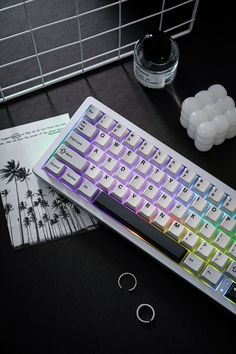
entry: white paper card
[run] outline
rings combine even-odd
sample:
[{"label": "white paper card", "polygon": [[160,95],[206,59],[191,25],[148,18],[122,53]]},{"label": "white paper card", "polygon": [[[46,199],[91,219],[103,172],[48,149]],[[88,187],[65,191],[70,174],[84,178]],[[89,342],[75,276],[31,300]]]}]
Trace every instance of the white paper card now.
[{"label": "white paper card", "polygon": [[73,236],[83,231],[95,228],[97,224],[97,220],[86,212],[76,206],[58,194],[45,183],[33,174],[32,169],[44,152],[53,142],[55,138],[61,131],[69,120],[68,113],[58,116],[0,131],[0,187],[2,202],[9,231],[12,247],[21,247],[56,239],[67,236]]}]

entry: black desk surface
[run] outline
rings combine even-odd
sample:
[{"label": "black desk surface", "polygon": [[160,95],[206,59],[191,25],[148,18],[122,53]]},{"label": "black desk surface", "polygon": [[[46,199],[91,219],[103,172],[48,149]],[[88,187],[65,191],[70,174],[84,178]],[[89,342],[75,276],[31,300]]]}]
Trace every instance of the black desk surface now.
[{"label": "black desk surface", "polygon": [[[6,225],[1,207],[0,269],[1,273],[1,345],[5,346],[3,353],[57,353],[161,353],[221,353],[223,347],[225,353],[230,353],[235,346],[235,317],[217,304],[170,272],[117,235],[103,226],[98,230],[87,233],[75,238],[68,238],[19,251],[12,251]],[[93,96],[146,130],[232,187],[236,187],[235,159],[236,139],[231,139],[203,154],[196,150],[193,143],[179,123],[180,103],[187,97],[215,83],[220,83],[226,87],[229,95],[236,99],[235,74],[235,58],[232,54],[234,40],[233,13],[228,7],[221,13],[222,7],[219,2],[218,9],[205,9],[202,0],[193,32],[178,39],[181,55],[178,73],[173,87],[166,90],[152,90],[141,87],[133,77],[132,58],[108,66],[39,92],[9,102],[0,106],[0,129],[5,128],[68,112],[71,116],[87,96]],[[156,311],[156,319],[152,326],[142,326],[135,317],[135,312],[138,305],[143,302],[152,304]],[[138,286],[135,292],[130,294],[120,291],[117,285],[117,277],[124,271],[131,271],[137,276]]]}]

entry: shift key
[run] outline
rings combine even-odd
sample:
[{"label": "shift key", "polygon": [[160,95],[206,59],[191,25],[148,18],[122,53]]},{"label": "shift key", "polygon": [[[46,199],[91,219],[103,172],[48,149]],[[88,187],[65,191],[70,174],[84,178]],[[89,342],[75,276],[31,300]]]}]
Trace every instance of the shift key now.
[{"label": "shift key", "polygon": [[58,150],[56,151],[56,155],[59,160],[63,162],[67,165],[71,167],[79,173],[82,173],[88,165],[88,161],[78,154],[75,151],[63,144],[62,144]]}]

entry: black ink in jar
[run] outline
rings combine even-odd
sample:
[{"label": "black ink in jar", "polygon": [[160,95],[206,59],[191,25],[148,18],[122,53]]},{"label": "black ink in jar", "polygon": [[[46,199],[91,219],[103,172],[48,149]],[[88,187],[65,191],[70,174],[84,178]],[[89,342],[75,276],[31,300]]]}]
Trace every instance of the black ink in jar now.
[{"label": "black ink in jar", "polygon": [[151,33],[146,35],[136,42],[134,49],[134,73],[137,80],[143,85],[151,88],[158,89],[163,88],[173,82],[176,75],[179,58],[179,50],[176,41],[169,36],[165,33],[161,31]]}]

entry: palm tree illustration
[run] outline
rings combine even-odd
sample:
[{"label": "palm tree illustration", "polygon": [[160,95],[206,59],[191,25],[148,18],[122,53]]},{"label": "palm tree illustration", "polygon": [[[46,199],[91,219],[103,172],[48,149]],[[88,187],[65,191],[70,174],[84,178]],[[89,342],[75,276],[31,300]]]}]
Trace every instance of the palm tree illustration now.
[{"label": "palm tree illustration", "polygon": [[[42,221],[42,216],[40,208],[41,208],[41,202],[42,202],[41,198],[37,198],[37,200],[34,200],[34,207],[37,208],[39,216],[39,218],[40,218],[38,222],[38,228],[43,230],[43,233],[47,240],[48,238],[49,240],[48,234],[49,236],[48,230],[45,224],[42,225],[46,227],[44,229],[44,227],[42,228],[41,224],[42,223],[39,223],[40,220]],[[39,225],[40,224],[40,226],[40,228]],[[45,231],[46,229],[46,233]]]},{"label": "palm tree illustration", "polygon": [[[35,226],[35,230],[39,231],[38,230],[38,226],[36,226],[37,222],[37,220],[34,209],[33,207],[29,207],[27,210],[27,214],[30,220],[34,225]],[[40,242],[39,232],[36,232],[37,243],[38,242]]]},{"label": "palm tree illustration", "polygon": [[10,237],[12,245],[13,245],[13,238],[12,229],[10,213],[10,212],[15,209],[12,206],[12,204],[8,203],[8,195],[10,192],[10,190],[6,189],[5,189],[0,192],[2,196],[3,197],[5,198],[4,209],[7,223],[8,227],[10,230]]},{"label": "palm tree illustration", "polygon": [[18,219],[20,231],[20,235],[22,244],[24,244],[24,235],[23,231],[22,220],[19,206],[20,202],[19,195],[18,184],[20,177],[20,164],[18,160],[17,164],[13,158],[11,161],[7,161],[7,164],[1,169],[0,170],[1,180],[3,180],[7,179],[7,183],[14,181],[16,192],[17,197],[18,213],[19,218]]},{"label": "palm tree illustration", "polygon": [[[38,195],[38,200],[40,200],[40,205],[43,209],[49,220],[51,218],[50,215],[49,210],[48,212],[49,205],[48,201],[45,198],[46,195],[43,193],[43,189],[38,189],[38,191],[36,193],[37,197]],[[51,239],[53,237],[52,232],[52,230],[50,226],[50,223],[47,223]]]},{"label": "palm tree illustration", "polygon": [[[27,209],[27,203],[22,201],[21,200],[19,207],[21,213],[22,211],[24,215],[23,224],[25,228],[24,221],[24,220],[26,216],[26,212],[25,212]],[[30,243],[29,229],[30,228],[26,227],[28,240],[28,243]]]},{"label": "palm tree illustration", "polygon": [[62,202],[68,213],[70,217],[71,223],[75,231],[75,232],[81,229],[81,227],[77,224],[79,223],[75,223],[74,218],[76,221],[76,218],[75,213],[73,217],[73,210],[71,208],[72,203],[66,198],[63,198]]},{"label": "palm tree illustration", "polygon": [[[82,217],[80,208],[78,207],[66,198],[60,194],[59,194],[50,186],[48,186],[49,194],[52,194],[53,196],[57,195],[57,198],[53,200],[52,204],[52,208],[57,210],[58,213],[60,208],[61,211],[61,206],[63,205],[66,209],[71,221],[73,226],[76,231],[87,228],[87,226]],[[97,225],[97,221],[94,217],[89,214],[88,215],[92,223],[92,227]],[[62,217],[63,216],[59,213],[60,217]],[[77,225],[75,225],[74,220],[75,220]],[[63,222],[64,216],[61,221]],[[64,222],[63,225],[64,227]]]},{"label": "palm tree illustration", "polygon": [[[66,198],[62,195],[57,193],[51,186],[48,186],[49,194],[52,194],[53,196],[57,195],[57,197],[56,199],[59,205],[63,205],[66,209],[68,214],[69,214],[70,220],[75,231],[77,231],[81,229],[81,226],[76,218],[76,216],[73,212],[72,205],[72,203]],[[74,219],[76,220],[77,227],[73,219],[72,212],[74,215]],[[52,206],[54,209],[54,202],[53,200]],[[68,207],[69,205],[69,209]]]},{"label": "palm tree illustration", "polygon": [[[42,199],[40,204],[42,208],[43,208],[45,213],[47,216],[48,220],[50,220],[50,218],[51,218],[49,213],[48,210],[49,204],[47,200],[43,199]],[[51,226],[50,228],[50,224],[48,221],[48,227],[51,239],[53,236],[53,232]]]},{"label": "palm tree illustration", "polygon": [[43,230],[44,237],[46,241],[47,237],[44,229],[45,226],[42,220],[39,220],[38,223],[38,227]]},{"label": "palm tree illustration", "polygon": [[65,230],[64,233],[62,231],[62,235],[65,234],[67,235],[68,234],[67,229],[64,222],[63,218],[60,212],[61,203],[56,199],[54,201],[53,199],[52,206],[51,204],[53,210],[54,208],[57,212],[60,219],[60,223],[61,222],[64,229]]},{"label": "palm tree illustration", "polygon": [[69,205],[72,202],[68,202],[70,201],[62,195],[60,194],[58,194],[58,198],[57,199],[66,210],[69,217],[69,219],[75,232],[79,230],[78,229],[77,226],[76,226],[74,221],[70,210]]},{"label": "palm tree illustration", "polygon": [[8,223],[10,227],[10,239],[13,246],[13,237],[12,226],[11,221],[10,212],[14,210],[14,209],[11,203],[6,203],[4,207],[4,209],[7,221],[7,225]]},{"label": "palm tree illustration", "polygon": [[31,223],[30,218],[26,216],[23,220],[23,224],[25,228],[29,229],[30,239],[31,237],[31,242],[33,242],[33,240],[31,228]]},{"label": "palm tree illustration", "polygon": [[75,205],[73,205],[73,208],[75,212],[77,217],[80,221],[81,226],[82,224],[81,228],[86,228],[86,226],[82,217],[81,216],[81,212],[80,208],[79,208]]},{"label": "palm tree illustration", "polygon": [[[63,220],[66,220],[68,226],[71,233],[73,233],[71,226],[68,220],[68,218],[69,218],[71,222],[73,227],[74,227],[75,231],[77,230],[74,222],[72,218],[71,214],[68,209],[66,205],[68,201],[65,197],[59,194],[50,186],[48,187],[49,193],[50,195],[51,193],[54,197],[56,194],[56,199],[54,199],[51,206],[52,208],[57,210],[58,212],[66,232],[67,235],[67,230],[64,224]],[[66,208],[66,213],[62,212],[62,206],[65,210]],[[66,214],[66,218],[65,216]]]},{"label": "palm tree illustration", "polygon": [[59,235],[63,235],[63,233],[60,223],[60,218],[58,214],[54,213],[53,218],[55,226],[56,225],[57,225],[59,233]]},{"label": "palm tree illustration", "polygon": [[33,203],[35,208],[37,208],[39,217],[41,220],[41,211],[39,207],[41,202],[40,198],[37,198],[37,200],[34,200]]},{"label": "palm tree illustration", "polygon": [[[50,219],[46,213],[45,212],[42,216],[42,221],[44,222],[45,226],[49,224],[50,223]],[[50,239],[54,238],[53,237],[53,234],[51,229],[50,235]]]},{"label": "palm tree illustration", "polygon": [[21,182],[25,182],[27,188],[26,197],[30,199],[32,208],[32,214],[31,218],[36,221],[34,223],[35,227],[36,235],[38,241],[40,240],[38,227],[37,223],[37,219],[34,207],[33,198],[33,192],[30,190],[28,181],[30,178],[28,177],[32,174],[30,170],[30,169],[25,170],[27,169],[25,167],[21,167],[19,170],[19,178]]},{"label": "palm tree illustration", "polygon": [[[74,219],[76,223],[76,225],[75,227],[77,231],[82,229],[85,228],[85,224],[78,212],[75,210],[75,206],[72,202],[67,199],[65,201],[68,211],[70,211],[72,221]],[[79,210],[78,207],[77,209]]]},{"label": "palm tree illustration", "polygon": [[30,199],[31,205],[28,209],[27,214],[30,215],[31,220],[34,224],[35,231],[36,233],[36,237],[39,242],[40,240],[38,226],[36,225],[37,223],[37,219],[36,215],[35,210],[33,199],[33,193],[32,191],[28,189],[25,195],[26,197],[26,199]]},{"label": "palm tree illustration", "polygon": [[8,201],[7,200],[8,195],[10,192],[10,190],[5,189],[1,191],[1,194],[6,200],[5,204],[7,204]]},{"label": "palm tree illustration", "polygon": [[66,221],[71,234],[73,234],[73,231],[70,224],[68,218],[69,220],[69,215],[66,209],[63,205],[62,206],[61,204],[59,208],[61,217]]},{"label": "palm tree illustration", "polygon": [[50,220],[50,224],[52,228],[53,236],[53,238],[57,238],[58,235],[57,234],[55,227],[55,222],[54,218],[51,218]]}]

